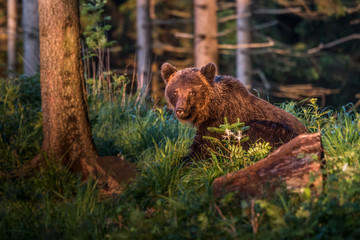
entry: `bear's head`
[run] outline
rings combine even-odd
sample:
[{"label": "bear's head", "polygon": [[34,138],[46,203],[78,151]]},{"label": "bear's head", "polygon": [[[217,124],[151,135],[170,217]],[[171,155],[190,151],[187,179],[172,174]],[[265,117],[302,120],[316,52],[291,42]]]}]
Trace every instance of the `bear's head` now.
[{"label": "bear's head", "polygon": [[189,68],[178,70],[175,67],[168,63],[164,63],[161,68],[162,78],[166,84],[165,95],[169,108],[173,109],[176,117],[182,122],[188,122],[197,125],[206,120],[208,113],[208,109],[213,91],[214,80],[216,72],[216,64],[210,63],[200,69],[194,68]]}]

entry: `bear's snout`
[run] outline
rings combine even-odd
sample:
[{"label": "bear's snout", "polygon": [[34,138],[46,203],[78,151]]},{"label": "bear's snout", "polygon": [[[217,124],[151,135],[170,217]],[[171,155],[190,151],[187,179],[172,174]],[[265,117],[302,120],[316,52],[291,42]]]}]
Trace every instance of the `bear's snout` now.
[{"label": "bear's snout", "polygon": [[178,109],[177,107],[175,111],[176,113],[180,118],[184,117],[185,113],[185,109],[182,107],[178,107]]}]

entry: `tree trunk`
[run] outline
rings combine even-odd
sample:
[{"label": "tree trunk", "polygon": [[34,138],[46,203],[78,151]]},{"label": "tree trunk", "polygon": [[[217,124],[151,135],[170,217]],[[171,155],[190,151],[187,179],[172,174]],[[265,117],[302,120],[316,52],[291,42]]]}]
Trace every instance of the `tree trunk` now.
[{"label": "tree trunk", "polygon": [[[319,160],[323,150],[321,146],[321,137],[320,132],[312,134],[306,133],[298,136],[289,142],[279,148],[264,159],[247,168],[240,170],[237,172],[228,174],[215,179],[213,187],[215,197],[220,197],[230,192],[237,192],[238,195],[248,197],[259,197],[271,194],[284,183],[287,189],[298,190],[307,186],[312,187],[315,193],[319,192],[322,186],[321,166],[319,161],[313,161],[313,156],[317,156]],[[315,180],[312,182],[313,176]]]},{"label": "tree trunk", "polygon": [[[237,45],[246,44],[251,44],[250,23],[250,8],[251,0],[237,0],[237,16],[238,14],[237,23]],[[236,51],[236,65],[237,77],[243,84],[247,86],[247,88],[251,88],[251,62],[249,52],[249,48],[238,48]]]},{"label": "tree trunk", "polygon": [[150,53],[150,28],[149,5],[149,0],[137,0],[137,71],[141,96],[143,98],[148,95],[149,90],[150,86],[150,81],[151,77],[148,71],[151,69],[150,58],[151,58]]},{"label": "tree trunk", "polygon": [[211,62],[217,65],[218,59],[217,23],[217,9],[216,0],[194,0],[194,42],[195,66],[200,68]]},{"label": "tree trunk", "polygon": [[22,0],[22,17],[23,37],[24,57],[23,55],[24,61],[24,75],[29,76],[35,75],[38,71],[39,65],[39,23],[38,4],[38,0]]},{"label": "tree trunk", "polygon": [[15,71],[16,69],[16,36],[17,20],[16,22],[17,14],[17,7],[16,0],[8,0],[7,3],[7,22],[8,42],[8,47],[7,51],[8,55],[8,70],[11,71]]},{"label": "tree trunk", "polygon": [[39,0],[40,57],[41,89],[43,120],[43,126],[44,138],[42,148],[49,158],[61,159],[63,163],[70,167],[70,171],[81,172],[85,178],[89,176],[99,177],[100,182],[107,184],[110,189],[115,189],[119,187],[119,180],[123,176],[117,176],[108,172],[112,169],[117,172],[122,169],[126,169],[134,175],[134,169],[129,171],[129,166],[119,159],[113,161],[115,157],[110,157],[99,159],[92,138],[88,116],[87,101],[82,69],[80,41],[79,2],[75,0]]},{"label": "tree trunk", "polygon": [[43,150],[48,153],[49,157],[62,158],[68,163],[74,161],[71,168],[76,171],[82,172],[83,168],[82,162],[77,160],[92,162],[98,157],[92,139],[87,112],[87,106],[86,95],[83,76],[80,49],[80,35],[79,14],[78,1],[70,0],[55,0],[51,1],[43,0],[39,0],[39,18],[40,36],[41,86],[42,105],[43,113],[43,129],[44,135]]}]

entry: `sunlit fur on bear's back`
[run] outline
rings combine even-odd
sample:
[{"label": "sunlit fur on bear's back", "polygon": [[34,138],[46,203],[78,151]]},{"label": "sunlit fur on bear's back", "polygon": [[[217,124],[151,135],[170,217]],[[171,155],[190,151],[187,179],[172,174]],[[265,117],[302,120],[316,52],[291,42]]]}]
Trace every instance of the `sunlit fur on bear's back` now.
[{"label": "sunlit fur on bear's back", "polygon": [[[230,76],[216,76],[213,86],[215,94],[213,94],[214,98],[209,101],[218,106],[222,106],[223,109],[213,109],[213,113],[209,114],[215,120],[204,123],[201,127],[205,134],[211,134],[206,129],[211,126],[219,126],[224,120],[225,116],[231,124],[240,119],[240,122],[245,122],[250,128],[248,134],[251,140],[255,141],[260,138],[271,143],[271,145],[276,146],[279,141],[287,142],[292,138],[307,131],[306,127],[302,124],[294,116],[264,100],[257,97],[250,93],[240,81]],[[218,101],[222,103],[215,103]]]}]

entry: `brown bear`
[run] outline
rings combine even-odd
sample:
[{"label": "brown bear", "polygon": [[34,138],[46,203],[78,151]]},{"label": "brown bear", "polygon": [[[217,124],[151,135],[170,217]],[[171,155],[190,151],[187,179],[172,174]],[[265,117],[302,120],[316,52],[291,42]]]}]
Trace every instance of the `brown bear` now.
[{"label": "brown bear", "polygon": [[[238,119],[250,128],[246,133],[250,140],[249,142],[253,143],[260,139],[270,143],[271,146],[276,147],[290,140],[299,134],[307,132],[307,129],[299,120],[289,113],[251,94],[240,81],[230,76],[215,76],[216,72],[216,64],[210,63],[200,69],[194,68],[189,68],[178,70],[169,63],[163,63],[161,70],[162,78],[166,84],[165,95],[169,108],[173,109],[176,117],[181,122],[193,124],[197,129],[195,138],[191,148],[190,156],[206,156],[208,147],[213,147],[211,143],[203,138],[203,136],[209,136],[221,139],[221,135],[208,130],[208,127],[217,127],[224,122],[226,116],[229,123],[236,123]],[[243,146],[245,149],[249,146]]]}]

